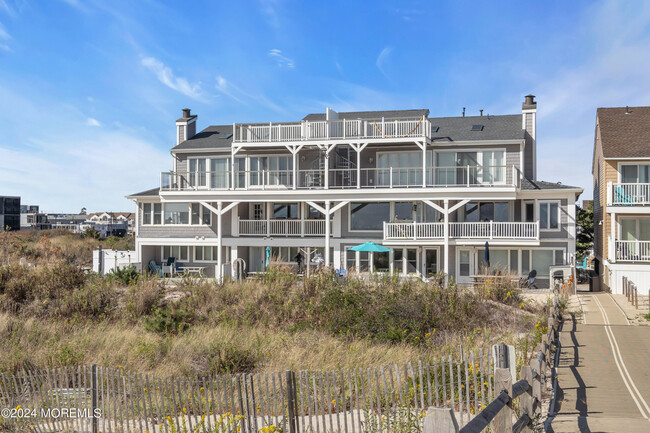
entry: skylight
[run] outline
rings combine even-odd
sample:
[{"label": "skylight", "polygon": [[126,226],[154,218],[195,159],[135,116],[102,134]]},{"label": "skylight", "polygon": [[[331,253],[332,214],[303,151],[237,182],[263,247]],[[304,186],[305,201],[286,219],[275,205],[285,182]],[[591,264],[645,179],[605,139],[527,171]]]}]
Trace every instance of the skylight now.
[{"label": "skylight", "polygon": [[471,130],[472,131],[482,131],[484,127],[483,125],[472,125]]},{"label": "skylight", "polygon": [[437,133],[439,131],[439,127],[437,126],[432,126],[431,129],[433,133]]}]

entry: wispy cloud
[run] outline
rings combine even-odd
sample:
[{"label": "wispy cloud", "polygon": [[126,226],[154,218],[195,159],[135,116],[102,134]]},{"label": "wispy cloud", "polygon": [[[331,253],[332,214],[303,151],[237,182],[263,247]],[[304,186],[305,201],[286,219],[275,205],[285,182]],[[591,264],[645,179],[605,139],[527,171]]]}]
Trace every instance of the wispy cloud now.
[{"label": "wispy cloud", "polygon": [[281,50],[277,49],[271,49],[268,54],[271,58],[275,60],[276,64],[281,67],[294,68],[295,66],[294,60],[283,55]]},{"label": "wispy cloud", "polygon": [[101,123],[96,119],[89,117],[86,122],[87,125],[90,126],[98,127],[101,126]]},{"label": "wispy cloud", "polygon": [[216,88],[218,92],[230,98],[243,105],[249,106],[252,104],[262,105],[279,112],[286,112],[286,110],[266,97],[262,94],[256,94],[251,92],[245,91],[238,86],[234,84],[221,75],[217,75],[215,88]]},{"label": "wispy cloud", "polygon": [[154,73],[160,82],[164,84],[168,87],[193,99],[200,101],[206,101],[202,93],[200,83],[191,84],[185,77],[176,77],[173,72],[172,69],[156,58],[150,57],[144,57],[141,61],[142,65]]},{"label": "wispy cloud", "polygon": [[261,11],[267,18],[269,25],[276,29],[280,28],[280,22],[278,13],[278,9],[280,5],[279,0],[260,0],[260,7]]},{"label": "wispy cloud", "polygon": [[0,24],[0,50],[1,50],[9,52],[12,51],[7,42],[11,39],[11,37],[2,24],[1,22]]},{"label": "wispy cloud", "polygon": [[389,46],[384,47],[376,59],[376,65],[378,69],[384,76],[390,80],[390,78],[387,73],[386,70],[387,63],[389,62],[390,56],[393,50],[393,47]]}]

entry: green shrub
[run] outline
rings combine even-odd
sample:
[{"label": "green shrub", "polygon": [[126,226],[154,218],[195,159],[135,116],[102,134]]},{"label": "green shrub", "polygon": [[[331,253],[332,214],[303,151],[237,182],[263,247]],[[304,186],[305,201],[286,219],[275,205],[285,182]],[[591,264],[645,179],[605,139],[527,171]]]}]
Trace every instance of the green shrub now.
[{"label": "green shrub", "polygon": [[98,277],[96,277],[88,280],[84,286],[76,288],[71,292],[66,295],[62,303],[60,314],[64,316],[73,316],[78,315],[83,317],[94,318],[104,317],[109,315],[116,305],[116,293],[110,284]]},{"label": "green shrub", "polygon": [[137,270],[135,266],[131,265],[132,266],[125,267],[121,269],[113,269],[109,274],[105,275],[108,280],[118,282],[124,285],[128,285],[130,284],[137,283],[140,277],[140,275]]},{"label": "green shrub", "polygon": [[192,314],[186,310],[178,307],[179,306],[171,304],[161,308],[156,308],[151,315],[145,318],[144,323],[145,330],[165,335],[181,333],[189,328],[194,318]]},{"label": "green shrub", "polygon": [[126,297],[126,308],[131,318],[137,319],[143,316],[150,314],[158,304],[163,294],[163,289],[160,285],[158,279],[154,277],[140,279],[136,284],[130,284]]}]

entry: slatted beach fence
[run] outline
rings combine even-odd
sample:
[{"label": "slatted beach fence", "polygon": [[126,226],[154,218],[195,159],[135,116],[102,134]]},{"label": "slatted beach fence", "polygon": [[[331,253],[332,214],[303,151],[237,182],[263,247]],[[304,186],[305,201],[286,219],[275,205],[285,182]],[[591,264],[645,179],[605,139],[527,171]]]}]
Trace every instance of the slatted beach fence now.
[{"label": "slatted beach fence", "polygon": [[162,378],[111,367],[83,366],[0,374],[1,407],[13,409],[15,416],[21,416],[20,410],[35,410],[29,418],[13,419],[3,416],[3,420],[29,426],[34,431],[43,432],[241,432],[335,433],[420,431],[425,413],[430,406],[451,408],[462,426],[493,399],[494,381],[493,377],[494,361],[489,350],[478,351],[399,365],[320,371],[301,370],[265,374],[230,374],[196,378]]}]

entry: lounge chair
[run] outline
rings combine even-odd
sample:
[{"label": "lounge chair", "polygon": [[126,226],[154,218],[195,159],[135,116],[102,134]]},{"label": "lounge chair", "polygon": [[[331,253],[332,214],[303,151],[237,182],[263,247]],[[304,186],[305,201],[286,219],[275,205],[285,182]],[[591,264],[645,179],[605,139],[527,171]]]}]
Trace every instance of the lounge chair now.
[{"label": "lounge chair", "polygon": [[158,276],[161,277],[163,276],[162,268],[156,264],[157,263],[153,260],[152,259],[149,263],[149,268],[150,270],[153,274]]},{"label": "lounge chair", "polygon": [[615,202],[616,204],[625,205],[632,205],[634,204],[631,196],[625,193],[625,190],[621,187],[619,186],[615,188]]},{"label": "lounge chair", "polygon": [[168,274],[171,278],[172,277],[174,273],[174,269],[175,257],[168,257],[167,263],[162,265],[162,272],[163,276]]},{"label": "lounge chair", "polygon": [[533,288],[538,289],[536,285],[534,284],[536,279],[537,271],[533,269],[530,272],[526,278],[522,278],[520,281],[520,287],[523,288]]}]

